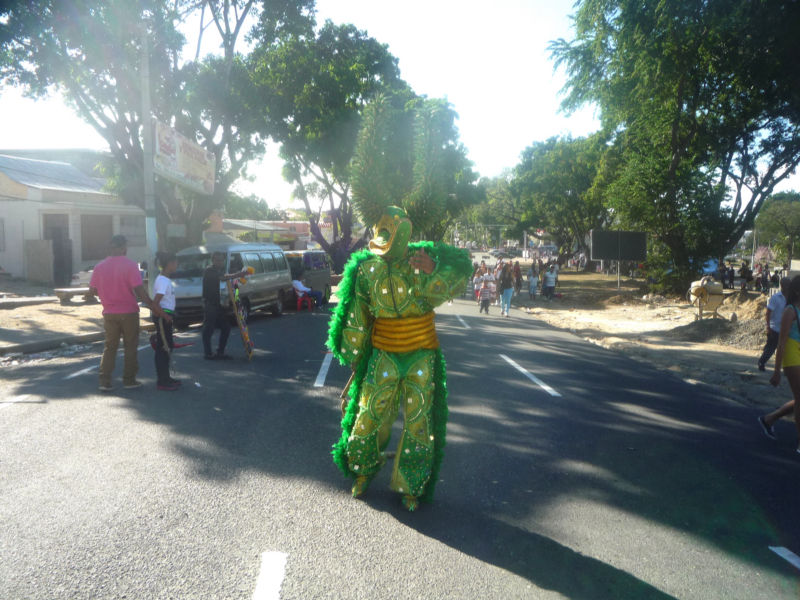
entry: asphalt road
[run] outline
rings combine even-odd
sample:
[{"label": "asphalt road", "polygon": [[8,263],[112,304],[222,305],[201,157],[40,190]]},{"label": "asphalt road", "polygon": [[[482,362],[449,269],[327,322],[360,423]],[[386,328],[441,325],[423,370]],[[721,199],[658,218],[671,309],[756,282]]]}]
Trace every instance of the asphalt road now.
[{"label": "asphalt road", "polygon": [[350,373],[333,362],[325,374],[326,313],[305,313],[256,318],[250,326],[257,348],[253,361],[247,363],[235,330],[228,347],[235,361],[203,362],[196,329],[180,336],[197,344],[175,352],[176,368],[185,385],[177,393],[156,392],[150,348],[140,350],[142,389],[102,394],[95,389],[99,345],[76,356],[0,370],[0,598],[5,600],[75,598],[373,599],[418,598],[689,598],[796,599],[800,594],[799,572],[769,546],[800,554],[800,522],[797,518],[800,464],[791,423],[778,425],[779,442],[768,441],[755,425],[756,412],[525,317],[480,316],[474,303],[459,300],[438,310],[437,327],[449,368],[450,412],[448,443],[435,503],[408,514],[388,487],[388,466],[373,483],[364,500],[350,499],[348,483],[330,461],[330,445],[339,437],[339,393]]}]

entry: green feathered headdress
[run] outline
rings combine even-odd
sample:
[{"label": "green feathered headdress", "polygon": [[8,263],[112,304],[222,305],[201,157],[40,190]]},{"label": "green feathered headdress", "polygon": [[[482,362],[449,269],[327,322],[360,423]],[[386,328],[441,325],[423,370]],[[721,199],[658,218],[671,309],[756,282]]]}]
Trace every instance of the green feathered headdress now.
[{"label": "green feathered headdress", "polygon": [[[448,119],[453,118],[446,102],[435,100],[421,100],[412,104],[410,113],[394,107],[386,96],[380,95],[366,106],[351,166],[351,201],[365,225],[370,228],[376,224],[389,206],[400,206],[407,214],[418,236],[430,231],[445,218],[448,194],[444,171],[442,148],[447,144]],[[409,116],[413,126],[413,135],[409,135]]]}]

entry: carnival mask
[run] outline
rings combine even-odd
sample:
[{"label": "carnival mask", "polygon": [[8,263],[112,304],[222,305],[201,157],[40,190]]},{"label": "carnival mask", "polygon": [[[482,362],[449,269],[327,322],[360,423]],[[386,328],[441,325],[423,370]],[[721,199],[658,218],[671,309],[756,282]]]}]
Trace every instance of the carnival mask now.
[{"label": "carnival mask", "polygon": [[412,232],[412,224],[404,210],[395,206],[389,206],[374,228],[375,234],[373,238],[369,243],[369,249],[375,254],[389,260],[400,258],[405,255]]}]

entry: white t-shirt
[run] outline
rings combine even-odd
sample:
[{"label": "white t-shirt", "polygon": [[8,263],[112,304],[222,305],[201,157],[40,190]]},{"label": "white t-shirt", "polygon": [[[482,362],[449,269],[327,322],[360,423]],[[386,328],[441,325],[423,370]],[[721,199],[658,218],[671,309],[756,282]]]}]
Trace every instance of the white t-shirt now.
[{"label": "white t-shirt", "polygon": [[292,283],[298,297],[302,297],[305,293],[311,291],[312,288],[307,287],[299,280],[293,280]]},{"label": "white t-shirt", "polygon": [[554,270],[549,270],[544,273],[543,278],[543,287],[555,287],[557,280],[557,272]]},{"label": "white t-shirt", "polygon": [[165,276],[160,274],[156,279],[154,284],[153,291],[154,296],[161,294],[163,295],[159,303],[160,307],[165,310],[174,311],[176,305],[175,294],[171,279]]},{"label": "white t-shirt", "polygon": [[780,332],[782,314],[786,306],[786,299],[783,293],[776,293],[771,296],[767,303],[767,307],[771,312],[769,326],[773,331]]}]

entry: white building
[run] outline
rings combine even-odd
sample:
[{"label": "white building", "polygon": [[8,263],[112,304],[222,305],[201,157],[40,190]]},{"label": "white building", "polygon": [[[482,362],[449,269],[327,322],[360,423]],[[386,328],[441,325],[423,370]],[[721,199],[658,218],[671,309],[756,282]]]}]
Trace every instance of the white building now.
[{"label": "white building", "polygon": [[145,217],[142,208],[125,204],[117,197],[102,190],[102,181],[88,177],[69,163],[29,159],[0,154],[0,268],[14,276],[57,285],[67,285],[72,273],[92,267],[108,255],[110,237],[116,234],[124,234],[128,241],[128,256],[135,261],[148,260],[145,233]]}]

